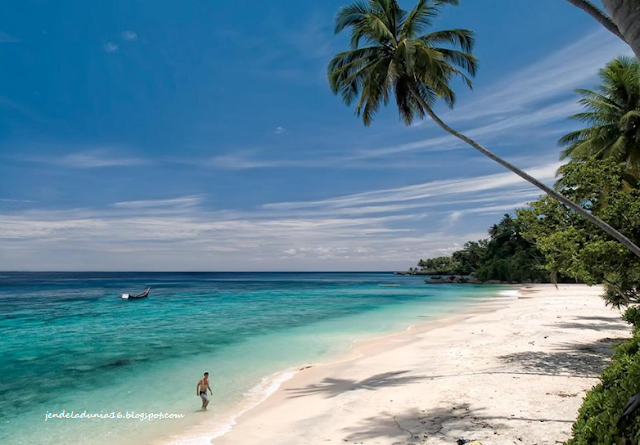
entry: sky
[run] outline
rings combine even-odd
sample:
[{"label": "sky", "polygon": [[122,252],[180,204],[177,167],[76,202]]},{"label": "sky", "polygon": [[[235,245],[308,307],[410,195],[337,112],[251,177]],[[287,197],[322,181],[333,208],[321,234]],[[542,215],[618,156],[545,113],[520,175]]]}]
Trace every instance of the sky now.
[{"label": "sky", "polygon": [[[334,54],[347,49],[347,35],[333,35],[333,17],[346,0],[301,1],[297,0],[175,1],[166,0],[60,1],[20,0],[4,6],[0,20],[0,270],[233,271],[374,271],[407,269],[421,258],[451,254],[467,241],[485,238],[491,224],[540,195],[528,184],[446,134],[428,120],[404,126],[392,105],[381,111],[368,128],[327,88],[326,65]],[[438,105],[437,110],[448,123],[551,185],[559,165],[557,139],[577,125],[567,117],[580,110],[574,88],[592,88],[597,82],[597,71],[615,56],[632,53],[626,46],[565,0],[461,0],[459,7],[446,7],[433,29],[464,28],[475,30],[480,67],[472,91],[457,83],[458,102],[454,110]],[[407,9],[412,1],[399,1]]]}]

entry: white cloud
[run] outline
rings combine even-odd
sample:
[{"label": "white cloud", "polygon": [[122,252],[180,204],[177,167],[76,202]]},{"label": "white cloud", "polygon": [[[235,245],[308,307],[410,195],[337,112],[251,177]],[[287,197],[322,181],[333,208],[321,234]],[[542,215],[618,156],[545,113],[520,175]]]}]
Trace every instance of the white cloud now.
[{"label": "white cloud", "polygon": [[118,51],[119,50],[119,46],[116,44],[112,42],[108,42],[102,46],[105,52],[110,53],[114,53]]},{"label": "white cloud", "polygon": [[22,160],[62,166],[70,168],[87,169],[99,168],[118,167],[134,166],[147,164],[149,162],[140,158],[124,157],[115,155],[104,149],[98,149],[66,154],[55,156],[36,156],[19,158]]},{"label": "white cloud", "polygon": [[[505,173],[424,183],[406,187],[372,191],[308,202],[274,203],[243,211],[214,211],[205,209],[203,195],[193,195],[174,198],[118,202],[104,209],[32,210],[0,213],[0,268],[45,269],[60,268],[73,269],[238,270],[364,269],[406,268],[417,258],[450,251],[467,241],[487,236],[481,232],[453,230],[453,224],[468,215],[492,215],[506,212],[539,194],[513,174]],[[529,170],[543,179],[551,179],[557,166],[549,163]],[[421,212],[420,207],[430,207],[429,213]]]},{"label": "white cloud", "polygon": [[629,46],[600,27],[596,27],[594,32],[535,63],[530,66],[500,80],[486,89],[479,89],[469,102],[458,107],[446,117],[454,121],[466,121],[496,115],[506,115],[510,113],[526,111],[532,104],[564,95],[571,95],[574,89],[596,78],[597,71],[613,58],[620,55],[632,55]]},{"label": "white cloud", "polygon": [[131,30],[126,30],[121,33],[121,35],[122,39],[126,41],[133,41],[137,40],[138,36],[138,35],[135,31]]},{"label": "white cloud", "polygon": [[189,196],[178,198],[169,199],[151,200],[130,201],[118,202],[112,205],[113,207],[120,208],[138,209],[147,208],[157,208],[170,207],[187,208],[196,206],[202,203],[204,197],[197,195],[199,196]]},{"label": "white cloud", "polygon": [[[316,201],[275,203],[263,205],[267,209],[294,209],[320,207],[327,208],[334,208],[351,207],[374,204],[420,200],[447,195],[454,195],[506,188],[527,184],[523,179],[510,172],[506,172],[477,177],[448,180],[431,181],[427,183],[390,189],[373,191]],[[561,164],[557,162],[531,168],[526,170],[529,174],[542,181],[548,181],[555,178],[555,173]]]},{"label": "white cloud", "polygon": [[[506,130],[525,129],[533,129],[547,124],[565,120],[580,109],[575,100],[571,100],[554,104],[523,114],[516,114],[491,123],[478,125],[462,132],[472,138],[483,138],[485,142],[505,134]],[[471,148],[459,139],[449,135],[445,135],[433,137],[413,142],[380,148],[359,151],[353,158],[360,159],[387,156],[403,152],[416,151],[427,152],[448,150],[462,148]]]},{"label": "white cloud", "polygon": [[35,202],[30,200],[16,199],[0,198],[0,202],[15,203],[30,203]]},{"label": "white cloud", "polygon": [[281,127],[279,126],[275,128],[274,131],[275,134],[281,134],[285,132],[287,130],[283,127]]}]

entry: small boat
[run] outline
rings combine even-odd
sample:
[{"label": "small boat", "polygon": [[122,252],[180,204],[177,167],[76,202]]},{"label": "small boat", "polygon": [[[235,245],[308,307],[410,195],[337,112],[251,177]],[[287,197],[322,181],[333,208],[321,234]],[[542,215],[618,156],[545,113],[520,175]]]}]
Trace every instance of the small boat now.
[{"label": "small boat", "polygon": [[379,287],[400,287],[400,285],[398,284],[379,284]]},{"label": "small boat", "polygon": [[141,293],[136,295],[132,295],[127,293],[123,293],[121,298],[126,300],[139,299],[148,297],[148,296],[150,292],[150,287],[145,290],[145,291]]}]

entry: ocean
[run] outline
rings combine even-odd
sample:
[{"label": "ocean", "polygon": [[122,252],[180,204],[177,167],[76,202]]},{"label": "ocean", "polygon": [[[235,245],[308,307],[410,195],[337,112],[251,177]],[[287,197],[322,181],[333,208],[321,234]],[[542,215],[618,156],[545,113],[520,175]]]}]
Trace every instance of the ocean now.
[{"label": "ocean", "polygon": [[[260,403],[301,366],[327,362],[349,353],[356,341],[403,330],[412,325],[451,314],[498,293],[505,287],[462,285],[426,286],[422,277],[376,273],[0,273],[0,443],[16,445],[131,444],[157,443],[204,444],[229,430],[241,413]],[[209,372],[214,395],[208,412],[201,412],[195,386],[205,371]],[[117,418],[118,413],[178,414],[180,419]],[[120,294],[141,292],[150,285],[150,298],[134,301],[120,300]],[[50,418],[45,421],[46,413],[65,414],[101,414],[102,418]]]}]

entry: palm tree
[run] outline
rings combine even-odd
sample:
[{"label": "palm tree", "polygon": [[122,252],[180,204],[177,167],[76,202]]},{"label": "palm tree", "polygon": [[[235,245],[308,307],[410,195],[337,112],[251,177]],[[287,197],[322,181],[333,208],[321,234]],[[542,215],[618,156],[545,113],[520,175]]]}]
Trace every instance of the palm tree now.
[{"label": "palm tree", "polygon": [[450,84],[454,77],[460,77],[468,86],[472,87],[471,77],[475,75],[477,64],[476,58],[471,53],[474,43],[473,32],[463,29],[445,30],[422,34],[425,29],[431,27],[433,19],[439,15],[441,7],[447,4],[458,5],[458,0],[419,0],[416,6],[409,12],[402,9],[396,0],[360,0],[340,9],[336,18],[335,32],[339,33],[347,28],[351,28],[351,49],[336,55],[330,62],[328,68],[328,77],[331,89],[336,94],[340,94],[347,105],[356,102],[356,115],[361,116],[365,125],[370,125],[374,114],[379,110],[381,104],[387,105],[393,93],[401,117],[408,126],[416,117],[423,118],[427,115],[444,130],[542,190],[598,226],[640,257],[640,248],[622,234],[581,207],[523,171],[499,157],[472,139],[458,132],[445,123],[432,109],[438,99],[442,99],[450,107],[454,106],[456,98]]},{"label": "palm tree", "polygon": [[624,36],[624,40],[629,44],[638,59],[640,59],[640,0],[602,0],[603,4],[622,35]]},{"label": "palm tree", "polygon": [[582,161],[592,157],[599,159],[611,159],[617,162],[626,162],[632,175],[637,178],[640,176],[640,66],[636,60],[626,57],[619,57],[610,62],[599,74],[602,82],[595,90],[580,89],[575,91],[583,97],[579,102],[586,108],[585,112],[575,114],[572,118],[591,126],[569,133],[560,139],[560,145],[566,147],[561,154],[561,159],[570,158],[576,161]]},{"label": "palm tree", "polygon": [[595,4],[589,0],[566,0],[571,4],[583,10],[609,31],[627,43],[640,60],[640,0],[601,0],[609,14],[605,13]]}]

